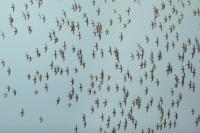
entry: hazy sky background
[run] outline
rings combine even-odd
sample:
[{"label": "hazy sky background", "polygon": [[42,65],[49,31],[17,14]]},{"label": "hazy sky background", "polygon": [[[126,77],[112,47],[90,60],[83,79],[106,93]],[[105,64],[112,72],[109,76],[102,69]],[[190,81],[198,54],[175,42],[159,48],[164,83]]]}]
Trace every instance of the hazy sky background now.
[{"label": "hazy sky background", "polygon": [[[82,7],[82,12],[73,12],[71,8],[74,0],[44,0],[44,4],[38,9],[35,0],[33,6],[26,0],[14,0],[10,1],[4,0],[0,0],[0,32],[5,32],[5,39],[0,38],[0,61],[5,59],[6,65],[4,69],[0,64],[0,133],[52,133],[71,133],[77,123],[80,133],[99,132],[99,126],[102,124],[99,118],[102,112],[111,114],[113,107],[118,107],[118,102],[122,97],[122,93],[116,93],[114,87],[117,82],[122,89],[124,84],[122,80],[121,74],[114,70],[114,57],[108,56],[108,49],[110,45],[119,49],[120,53],[121,62],[124,66],[125,71],[128,69],[133,72],[133,82],[126,83],[126,88],[128,88],[131,98],[128,99],[128,103],[131,103],[131,99],[140,96],[147,102],[153,95],[155,103],[148,113],[145,112],[145,105],[139,110],[134,110],[134,115],[138,122],[138,129],[134,131],[133,127],[128,126],[126,133],[135,132],[139,132],[141,128],[153,127],[159,120],[159,114],[157,111],[157,102],[162,95],[165,103],[164,107],[166,110],[170,108],[171,98],[169,91],[173,86],[174,76],[168,77],[166,75],[165,68],[168,62],[171,62],[177,75],[181,75],[181,64],[177,60],[177,53],[181,51],[179,46],[167,53],[163,46],[158,49],[156,46],[149,47],[145,42],[144,36],[149,35],[152,43],[158,36],[160,39],[160,45],[166,45],[161,36],[165,33],[152,31],[150,23],[153,17],[153,5],[160,6],[160,0],[142,0],[141,5],[137,3],[133,3],[133,0],[117,0],[114,3],[108,0],[106,6],[102,0],[96,0],[97,5],[101,8],[101,14],[98,18],[90,0],[76,0]],[[187,77],[187,81],[184,88],[178,87],[173,98],[176,99],[180,91],[183,95],[183,99],[180,104],[179,108],[172,109],[172,112],[178,112],[179,116],[176,129],[167,129],[161,132],[170,133],[189,133],[187,132],[196,133],[200,132],[200,128],[195,126],[194,120],[200,111],[200,57],[198,53],[191,61],[196,68],[196,77],[192,79],[192,75],[186,72]],[[160,85],[158,88],[147,82],[142,87],[138,83],[139,77],[144,74],[139,68],[139,61],[135,60],[131,61],[130,54],[138,49],[137,42],[145,49],[145,57],[147,60],[151,50],[156,53],[160,50],[163,51],[163,60],[155,63],[157,67],[156,77],[160,79]],[[182,45],[182,41],[187,41],[188,37],[194,39],[196,37],[200,40],[200,17],[193,17],[193,9],[200,8],[200,0],[192,0],[192,6],[187,6],[183,9],[177,2],[174,3],[175,7],[183,11],[184,17],[183,23],[175,28],[180,36],[180,41],[174,45]],[[111,33],[107,36],[103,36],[101,41],[99,41],[99,45],[104,49],[106,58],[101,59],[99,51],[95,60],[92,60],[91,53],[97,40],[93,38],[92,29],[87,27],[83,21],[83,12],[87,13],[87,15],[91,20],[99,21],[103,24],[108,26],[110,18],[115,18],[113,26],[109,29]],[[50,71],[49,65],[53,59],[53,54],[54,50],[62,47],[63,41],[67,43],[67,51],[66,63],[59,59],[53,62],[65,68],[68,66],[72,69],[76,67],[80,68],[78,74],[71,72],[69,76],[54,76],[54,73]],[[62,18],[62,9],[66,10],[69,20],[79,21],[81,28],[82,39],[80,40],[70,32],[69,28],[65,26],[59,33],[56,27],[56,18]],[[104,74],[111,74],[111,81],[103,83],[103,89],[94,96],[88,94],[87,90],[89,87],[89,75],[94,74],[99,75],[104,68]],[[79,82],[83,83],[85,91],[79,95],[79,100],[77,103],[73,102],[72,107],[68,109],[67,104],[69,101],[67,96],[71,88],[70,81],[73,76],[75,79],[74,89],[78,90]],[[37,70],[44,74],[49,71],[50,78],[47,82],[49,87],[48,93],[43,89],[45,82],[34,85],[32,81],[28,81],[26,77],[27,73],[35,74]],[[131,7],[131,17],[133,22],[125,29],[117,22],[118,15],[113,15],[113,9],[116,9],[118,13],[122,15],[124,21],[128,19],[125,13],[129,6]],[[83,50],[83,56],[87,66],[83,69],[79,67],[77,58],[72,54],[71,49],[74,46]],[[108,107],[97,109],[94,115],[91,115],[90,107],[94,104],[94,100],[98,97],[101,101],[108,99]],[[56,45],[49,41],[48,34],[52,29],[56,29],[56,33],[59,38],[59,43]],[[14,24],[18,30],[17,36],[14,36],[13,29],[10,28],[8,20],[10,13],[14,18]],[[38,47],[42,52],[45,42],[49,45],[47,54],[42,53],[40,58],[36,57],[35,50]],[[28,10],[30,14],[30,20],[24,21],[22,14],[25,8],[23,3],[28,3]],[[12,93],[8,93],[7,99],[3,97],[8,85],[17,90],[17,95],[13,97]],[[189,78],[195,82],[196,88],[195,93],[188,89],[187,85]],[[87,124],[87,128],[82,128],[82,113],[86,113]],[[48,20],[45,24],[39,19],[38,14],[44,14]],[[26,52],[33,56],[33,61],[29,64],[25,57]],[[144,96],[144,90],[147,85],[151,91],[149,97]],[[112,118],[111,127],[115,126],[121,117]],[[120,42],[118,37],[123,30],[124,42]],[[31,25],[33,30],[30,36],[27,30],[28,25]],[[24,117],[20,119],[20,112],[23,107],[25,111]],[[14,14],[10,7],[13,1],[16,8]],[[6,67],[11,67],[11,75],[7,76]],[[195,116],[191,116],[191,108],[196,108]],[[109,83],[111,90],[108,94],[105,89]],[[61,97],[61,103],[56,105],[57,96]],[[41,125],[38,120],[41,115],[44,121]],[[167,10],[163,10],[159,15],[167,14]],[[34,90],[38,90],[39,94],[35,97]],[[190,53],[187,53],[187,58],[190,58]],[[172,19],[172,23],[178,20]],[[131,105],[124,109],[127,110]],[[187,64],[187,60],[183,63]],[[118,113],[122,110],[118,109]],[[168,32],[168,29],[163,30]],[[150,70],[150,65],[147,70]]]}]

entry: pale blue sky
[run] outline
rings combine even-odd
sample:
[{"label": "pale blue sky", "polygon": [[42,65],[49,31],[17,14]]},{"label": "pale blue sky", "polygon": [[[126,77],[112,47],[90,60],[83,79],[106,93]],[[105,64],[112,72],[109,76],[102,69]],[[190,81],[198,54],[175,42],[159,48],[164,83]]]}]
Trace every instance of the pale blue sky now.
[{"label": "pale blue sky", "polygon": [[[140,111],[134,110],[134,115],[138,122],[138,129],[134,131],[132,126],[128,126],[126,133],[135,132],[139,132],[141,128],[154,127],[155,123],[160,121],[156,106],[161,95],[165,101],[164,108],[167,110],[170,106],[171,98],[175,99],[180,91],[184,95],[179,108],[172,109],[172,112],[178,112],[179,116],[176,129],[167,129],[161,132],[170,133],[182,133],[186,132],[196,133],[200,132],[200,127],[196,128],[194,123],[195,117],[191,115],[190,109],[195,107],[196,115],[200,112],[200,78],[200,55],[197,53],[191,61],[196,68],[197,75],[193,80],[191,74],[186,71],[187,81],[184,88],[178,87],[175,94],[172,98],[169,93],[171,86],[173,88],[174,76],[166,77],[165,68],[169,61],[173,64],[174,70],[177,75],[181,76],[181,64],[177,60],[176,56],[180,49],[181,42],[187,41],[188,37],[194,39],[195,35],[200,40],[200,17],[192,17],[193,9],[200,8],[200,0],[192,0],[192,5],[182,8],[176,1],[174,4],[178,10],[183,11],[184,17],[183,23],[175,28],[180,36],[180,40],[175,50],[171,50],[167,53],[164,47],[165,43],[162,38],[165,32],[151,31],[150,23],[153,16],[153,5],[160,6],[160,0],[141,0],[141,6],[137,3],[133,3],[133,0],[117,0],[114,3],[108,0],[106,6],[102,0],[96,0],[97,5],[94,9],[90,0],[74,0],[82,6],[81,13],[71,11],[73,0],[44,0],[44,4],[38,9],[35,0],[33,6],[26,0],[14,0],[10,1],[4,0],[0,0],[0,31],[5,33],[5,39],[0,39],[0,61],[5,59],[6,65],[4,69],[0,64],[0,133],[46,133],[71,133],[77,123],[80,133],[98,132],[99,128],[102,124],[99,119],[103,111],[105,115],[110,115],[114,107],[118,108],[118,102],[122,97],[122,93],[116,93],[114,89],[116,82],[122,88],[124,84],[122,75],[118,71],[114,70],[114,56],[109,56],[107,52],[110,45],[114,48],[117,47],[120,52],[120,62],[124,67],[124,74],[128,68],[133,74],[133,82],[127,82],[125,85],[129,91],[130,95],[128,102],[130,106],[124,107],[126,111],[131,105],[132,98],[141,96],[146,103],[153,95],[155,102],[153,106],[148,113],[145,113],[145,104]],[[131,61],[130,54],[138,50],[137,43],[141,44],[145,51],[145,58],[149,64],[148,58],[151,51],[157,53],[160,49],[163,53],[163,60],[155,63],[157,67],[156,77],[160,79],[160,85],[158,88],[150,82],[145,82],[145,85],[139,86],[138,81],[141,75],[145,72],[139,68],[139,60]],[[104,49],[105,58],[101,59],[100,55],[98,50],[95,60],[92,60],[91,53],[96,40],[93,36],[92,32],[92,28],[87,27],[83,21],[83,13],[86,12],[89,19],[101,22],[107,28],[111,17],[114,21],[113,26],[109,28],[110,32],[108,36],[103,36],[101,41],[98,41],[101,48]],[[59,41],[58,46],[49,41],[48,32],[56,28],[56,18],[62,18],[62,9],[66,10],[69,20],[79,21],[81,28],[82,39],[80,40],[69,31],[70,29],[65,26],[61,32],[56,31]],[[70,76],[55,76],[50,70],[49,65],[53,57],[54,50],[62,47],[63,41],[66,41],[68,50],[66,60],[68,61],[57,60],[53,62],[64,67],[69,66],[72,70],[75,66],[79,68],[78,74],[71,73]],[[89,86],[89,74],[99,75],[103,68],[105,73],[111,75],[111,82],[104,82],[103,89],[94,96],[88,96],[87,90]],[[44,74],[49,71],[51,80],[47,81],[50,90],[47,94],[43,88],[45,81],[34,86],[32,82],[26,79],[27,72],[33,74],[38,70]],[[70,81],[73,76],[76,81],[75,87],[78,91],[79,82],[83,83],[85,91],[79,95],[79,103],[73,103],[72,108],[67,107],[68,100],[67,95],[71,88]],[[85,70],[79,67],[77,57],[71,53],[72,45],[83,50],[83,55],[86,65]],[[94,100],[98,97],[102,101],[107,98],[109,106],[106,108],[101,108],[92,115],[89,109],[94,104]],[[122,14],[123,22],[129,19],[125,13],[129,6],[131,7],[131,13],[130,17],[133,22],[124,30],[117,20],[118,14]],[[14,24],[18,29],[18,34],[15,36],[8,23],[9,13],[14,17]],[[22,18],[22,11],[24,11],[24,2],[29,4],[28,10],[30,14],[30,20],[26,21]],[[43,51],[41,57],[37,58],[35,54],[35,47],[42,51],[45,43],[48,44],[49,51],[45,55]],[[15,97],[9,92],[7,98],[2,97],[8,85],[16,89],[17,93]],[[194,94],[187,87],[189,78],[194,81],[196,86],[196,90]],[[84,112],[86,114],[87,124],[87,128],[83,129],[81,116]],[[37,17],[40,13],[45,15],[48,20],[45,24]],[[33,61],[29,64],[25,59],[26,52],[33,56]],[[151,40],[152,46],[145,44],[144,36],[149,35]],[[160,38],[160,43],[161,47],[157,48],[153,43],[157,36]],[[112,118],[111,127],[116,125],[121,117]],[[144,88],[149,85],[150,93],[146,98],[144,95]],[[27,34],[27,25],[32,25],[33,31],[31,35]],[[122,30],[124,37],[123,44],[119,40],[119,35]],[[170,8],[160,12],[160,17],[168,13]],[[101,15],[98,17],[96,13],[97,6],[101,8]],[[6,70],[7,66],[11,68],[11,74],[8,78]],[[25,109],[24,117],[20,118],[21,107]],[[11,10],[12,1],[15,5],[16,9],[14,13]],[[105,89],[109,83],[111,90],[108,94]],[[56,105],[57,96],[61,97],[61,103]],[[44,122],[40,124],[38,118],[43,115]],[[186,55],[186,59],[190,59],[191,47],[190,50]],[[34,97],[33,90],[38,90],[39,94]],[[177,19],[172,19],[171,23],[177,23]],[[117,9],[117,14],[113,14],[113,9]],[[175,39],[174,32],[170,39]],[[148,72],[151,67],[150,65],[147,67]],[[122,110],[117,109],[118,113]],[[107,131],[111,132],[111,128]],[[121,128],[120,132],[124,132]],[[163,30],[168,32],[168,29]],[[163,22],[162,18],[159,19]]]}]

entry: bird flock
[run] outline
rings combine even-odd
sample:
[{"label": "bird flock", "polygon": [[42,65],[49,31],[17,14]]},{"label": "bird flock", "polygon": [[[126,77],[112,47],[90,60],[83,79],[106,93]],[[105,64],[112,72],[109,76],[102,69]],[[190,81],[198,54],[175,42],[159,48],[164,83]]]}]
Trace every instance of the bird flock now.
[{"label": "bird flock", "polygon": [[138,133],[171,132],[192,132],[196,133],[200,132],[200,11],[200,0],[194,0],[73,0],[13,0],[9,1],[1,0],[0,11],[0,102],[1,109],[0,122],[0,132],[12,132],[16,131],[23,132],[30,131],[43,132],[98,133],[130,133],[134,132]]}]

